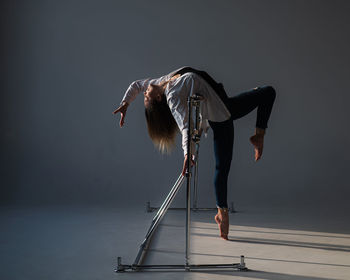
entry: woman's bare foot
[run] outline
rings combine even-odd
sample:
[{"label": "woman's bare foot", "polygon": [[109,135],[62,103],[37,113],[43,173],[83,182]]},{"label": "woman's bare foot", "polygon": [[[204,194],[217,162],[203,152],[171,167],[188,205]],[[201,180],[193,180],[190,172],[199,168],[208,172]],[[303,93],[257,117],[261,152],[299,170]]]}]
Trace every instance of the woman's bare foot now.
[{"label": "woman's bare foot", "polygon": [[250,137],[250,142],[254,145],[255,153],[255,161],[259,160],[261,158],[263,150],[264,134],[265,133],[256,133],[256,134]]},{"label": "woman's bare foot", "polygon": [[218,208],[218,212],[215,216],[215,220],[218,225],[220,233],[221,238],[228,240],[229,224],[229,220],[228,209],[226,208]]}]

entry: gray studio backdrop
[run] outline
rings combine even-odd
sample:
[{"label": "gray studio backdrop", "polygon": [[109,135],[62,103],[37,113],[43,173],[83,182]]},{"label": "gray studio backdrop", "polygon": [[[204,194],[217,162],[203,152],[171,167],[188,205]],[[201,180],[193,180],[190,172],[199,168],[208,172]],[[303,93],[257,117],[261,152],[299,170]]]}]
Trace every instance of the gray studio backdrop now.
[{"label": "gray studio backdrop", "polygon": [[[237,207],[261,205],[271,207],[280,205],[345,209],[350,192],[349,183],[349,79],[349,1],[202,1],[2,1],[1,12],[2,125],[1,132],[1,204],[96,204],[135,206],[143,205],[149,200],[155,204],[160,203],[181,171],[183,160],[179,134],[176,151],[170,156],[162,156],[156,151],[147,135],[142,96],[129,106],[124,129],[119,127],[119,116],[112,115],[130,83],[136,79],[161,76],[185,64],[208,71],[217,81],[222,82],[230,96],[257,86],[273,84],[278,94],[267,131],[263,156],[260,162],[254,163],[254,151],[248,140],[254,130],[256,111],[235,123],[235,147],[229,182],[229,199],[236,202]],[[200,159],[200,206],[215,206],[213,186],[214,159],[211,129],[207,139],[202,139]],[[175,204],[182,205],[182,193]]]}]

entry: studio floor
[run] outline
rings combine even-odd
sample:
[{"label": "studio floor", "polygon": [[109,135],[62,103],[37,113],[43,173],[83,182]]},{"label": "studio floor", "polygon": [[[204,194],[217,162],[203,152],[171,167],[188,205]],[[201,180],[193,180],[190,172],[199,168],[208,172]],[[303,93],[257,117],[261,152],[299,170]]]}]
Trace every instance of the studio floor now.
[{"label": "studio floor", "polygon": [[[220,270],[184,272],[180,271],[154,271],[114,273],[118,256],[122,257],[122,263],[131,264],[136,256],[138,248],[155,213],[147,213],[142,206],[134,208],[70,206],[49,207],[2,207],[0,217],[1,228],[0,237],[0,277],[5,280],[44,279],[56,280],[75,279],[124,279],[260,279],[283,280],[350,279],[350,227],[347,213],[334,214],[327,211],[276,208],[271,209],[243,207],[236,213],[230,215],[230,227],[229,242],[218,238],[218,230],[213,218],[215,212],[192,212],[190,262],[195,264],[208,263],[239,263],[240,256],[244,255],[248,271],[242,272],[230,269]],[[184,264],[185,236],[185,212],[180,210],[169,210],[153,238],[144,264]]]}]

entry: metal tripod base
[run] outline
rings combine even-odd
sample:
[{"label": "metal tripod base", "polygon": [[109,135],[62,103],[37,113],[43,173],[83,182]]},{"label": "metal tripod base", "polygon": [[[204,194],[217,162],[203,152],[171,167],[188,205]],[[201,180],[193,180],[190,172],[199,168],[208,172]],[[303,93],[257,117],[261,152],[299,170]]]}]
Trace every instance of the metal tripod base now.
[{"label": "metal tripod base", "polygon": [[[218,209],[213,207],[212,208],[194,207],[196,206],[192,207],[191,206],[191,210],[195,212],[198,211],[215,211]],[[161,208],[159,207],[152,207],[149,201],[148,201],[146,205],[146,211],[150,213],[159,209]],[[232,213],[236,213],[237,211],[235,210],[233,202],[230,203],[229,212]],[[169,207],[168,210],[186,210],[186,208],[182,207]]]},{"label": "metal tripod base", "polygon": [[125,272],[145,270],[181,270],[185,271],[206,270],[221,268],[224,268],[237,270],[242,271],[247,271],[248,269],[245,264],[244,260],[244,256],[240,256],[240,263],[220,264],[199,264],[177,265],[126,265],[121,263],[121,257],[118,257],[118,265],[114,272]]}]

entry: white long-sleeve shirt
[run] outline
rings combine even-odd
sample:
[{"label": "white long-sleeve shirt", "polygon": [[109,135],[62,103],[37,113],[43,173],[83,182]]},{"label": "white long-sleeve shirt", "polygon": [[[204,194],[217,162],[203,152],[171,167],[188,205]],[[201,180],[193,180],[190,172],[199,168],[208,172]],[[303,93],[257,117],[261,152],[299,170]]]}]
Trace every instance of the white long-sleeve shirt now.
[{"label": "white long-sleeve shirt", "polygon": [[[185,155],[187,154],[188,134],[188,111],[187,98],[195,94],[199,94],[204,97],[200,107],[201,126],[205,132],[206,132],[209,127],[208,120],[216,122],[220,122],[229,119],[231,115],[226,106],[214,90],[201,76],[191,72],[183,74],[180,77],[169,82],[164,92],[166,96],[169,107],[182,135],[182,147]],[[153,79],[149,78],[145,79],[137,80],[131,83],[126,92],[120,104],[121,104],[125,101],[130,104],[140,92],[145,92],[149,84],[157,84],[170,79],[173,74],[183,68],[182,66],[181,68],[159,78]],[[192,148],[194,152],[194,145]]]}]

